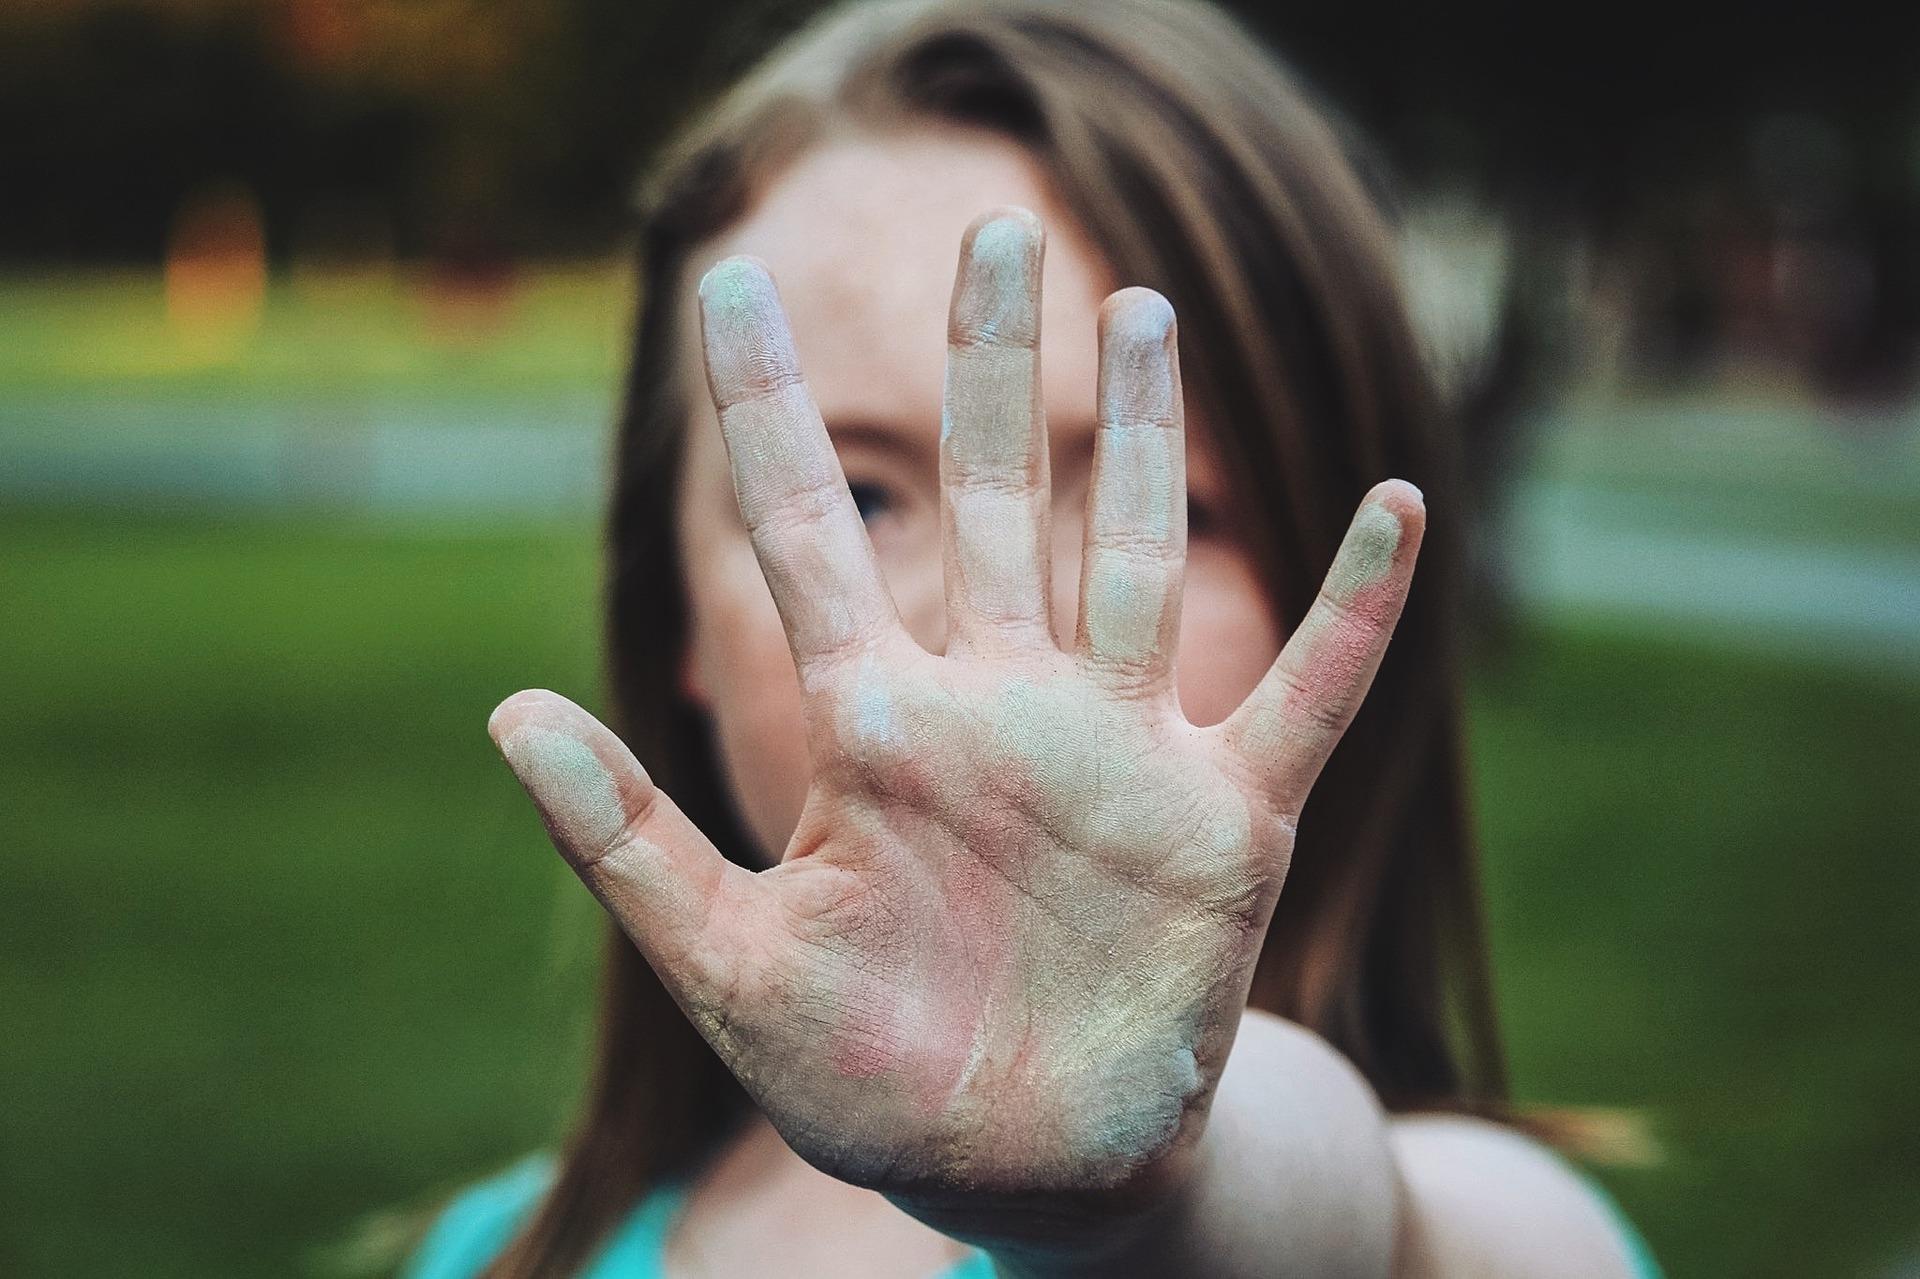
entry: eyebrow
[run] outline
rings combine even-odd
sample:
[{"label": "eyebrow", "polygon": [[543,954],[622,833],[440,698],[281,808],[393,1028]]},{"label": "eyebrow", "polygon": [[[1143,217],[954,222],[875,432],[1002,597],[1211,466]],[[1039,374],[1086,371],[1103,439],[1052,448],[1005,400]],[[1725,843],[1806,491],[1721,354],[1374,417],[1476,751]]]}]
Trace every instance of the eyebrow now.
[{"label": "eyebrow", "polygon": [[897,454],[909,460],[919,460],[932,456],[937,439],[937,429],[924,432],[917,429],[910,430],[875,419],[824,415],[825,426],[836,449],[852,444],[861,444],[886,452]]}]

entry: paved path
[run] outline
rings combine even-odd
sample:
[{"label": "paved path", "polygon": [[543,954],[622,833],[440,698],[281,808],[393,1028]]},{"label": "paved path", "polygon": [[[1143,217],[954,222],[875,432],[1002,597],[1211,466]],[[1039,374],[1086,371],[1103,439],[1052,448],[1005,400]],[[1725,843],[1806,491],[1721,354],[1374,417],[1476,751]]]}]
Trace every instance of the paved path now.
[{"label": "paved path", "polygon": [[1515,513],[1506,540],[1515,593],[1530,608],[1703,634],[1719,643],[1809,656],[1832,662],[1881,668],[1920,678],[1920,528],[1910,548],[1734,538],[1684,524],[1685,507],[1676,507],[1662,524],[1644,523],[1645,501],[1624,502],[1616,492],[1561,483],[1523,481],[1515,497]]}]

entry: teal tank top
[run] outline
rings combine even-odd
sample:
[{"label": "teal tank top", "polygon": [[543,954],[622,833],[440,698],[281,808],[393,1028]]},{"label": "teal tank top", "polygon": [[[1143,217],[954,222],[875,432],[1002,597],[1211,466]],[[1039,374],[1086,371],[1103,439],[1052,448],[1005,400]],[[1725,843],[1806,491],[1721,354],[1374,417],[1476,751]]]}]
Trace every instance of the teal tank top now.
[{"label": "teal tank top", "polygon": [[[538,1201],[554,1171],[552,1156],[541,1153],[529,1156],[505,1171],[462,1191],[438,1219],[402,1273],[403,1279],[471,1279],[502,1250]],[[582,1273],[580,1279],[662,1279],[665,1240],[688,1191],[684,1182],[667,1182],[648,1195],[631,1213]],[[1631,1253],[1639,1279],[1662,1279],[1662,1274],[1641,1236],[1607,1193],[1588,1177],[1589,1186],[1614,1218]],[[986,1252],[974,1249],[968,1257],[938,1273],[933,1279],[997,1279],[995,1270]]]},{"label": "teal tank top", "polygon": [[[530,1214],[553,1174],[553,1156],[542,1153],[529,1156],[505,1171],[464,1190],[440,1216],[402,1274],[404,1279],[471,1279],[502,1250]],[[580,1279],[660,1279],[664,1274],[664,1243],[687,1193],[687,1185],[678,1181],[662,1184],[640,1202],[581,1273]],[[931,1279],[997,1279],[988,1254],[975,1248],[968,1257],[941,1271]]]}]

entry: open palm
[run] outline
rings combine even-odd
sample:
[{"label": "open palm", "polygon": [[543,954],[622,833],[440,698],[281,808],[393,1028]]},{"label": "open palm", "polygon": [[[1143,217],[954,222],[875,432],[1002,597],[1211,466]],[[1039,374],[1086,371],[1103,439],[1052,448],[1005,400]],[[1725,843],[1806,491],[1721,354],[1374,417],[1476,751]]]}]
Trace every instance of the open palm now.
[{"label": "open palm", "polygon": [[1048,442],[1038,399],[1039,221],[1022,210],[996,210],[968,229],[954,295],[941,455],[949,641],[941,656],[922,649],[898,618],[823,424],[804,386],[771,279],[753,259],[724,260],[700,284],[707,363],[743,516],[790,642],[802,689],[813,772],[809,796],[781,864],[757,874],[725,861],[607,729],[550,692],[521,692],[497,709],[490,728],[568,859],[641,950],[679,1003],[798,1154],[842,1179],[903,1196],[1096,1192],[1137,1180],[1196,1139],[1237,1027],[1309,788],[1368,687],[1404,600],[1425,517],[1417,489],[1391,481],[1367,494],[1318,600],[1256,690],[1224,724],[1199,729],[1184,719],[1173,681],[1187,517],[1182,410],[1172,308],[1149,289],[1116,292],[1100,312],[1099,420],[1074,644],[1063,649],[1050,626]]}]

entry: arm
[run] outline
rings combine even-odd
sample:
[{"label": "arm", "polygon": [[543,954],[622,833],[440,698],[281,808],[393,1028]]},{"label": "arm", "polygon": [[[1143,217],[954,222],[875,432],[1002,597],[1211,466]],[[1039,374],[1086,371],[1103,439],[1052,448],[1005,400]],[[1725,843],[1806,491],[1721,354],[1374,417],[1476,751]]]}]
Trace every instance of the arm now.
[{"label": "arm", "polygon": [[1563,1162],[1532,1140],[1492,1123],[1447,1114],[1390,1118],[1351,1063],[1317,1036],[1293,1023],[1249,1008],[1223,1075],[1193,1168],[1181,1188],[1157,1212],[1112,1228],[1101,1242],[1064,1255],[994,1253],[997,1270],[1009,1279],[1088,1275],[1115,1276],[1395,1276],[1399,1279],[1575,1279],[1634,1275],[1633,1259],[1606,1209]]},{"label": "arm", "polygon": [[1510,1129],[1464,1116],[1432,1115],[1404,1117],[1393,1122],[1390,1137],[1409,1205],[1402,1222],[1403,1263],[1395,1273],[1405,1279],[1443,1279],[1458,1275],[1539,1279],[1632,1276],[1643,1272],[1611,1212],[1566,1163],[1540,1144]]},{"label": "arm", "polygon": [[1243,1017],[1191,1169],[1181,1188],[1151,1216],[1109,1231],[1104,1242],[1072,1255],[1038,1259],[994,1253],[997,1270],[1009,1279],[1036,1279],[1040,1276],[1270,1276],[1282,1273],[1333,1277],[1389,1275],[1401,1212],[1389,1124],[1370,1088],[1348,1060],[1315,1035],[1293,1023],[1250,1008]]}]

